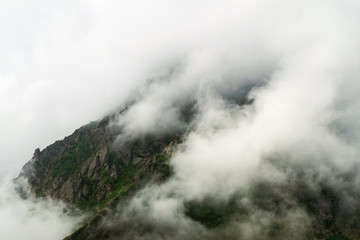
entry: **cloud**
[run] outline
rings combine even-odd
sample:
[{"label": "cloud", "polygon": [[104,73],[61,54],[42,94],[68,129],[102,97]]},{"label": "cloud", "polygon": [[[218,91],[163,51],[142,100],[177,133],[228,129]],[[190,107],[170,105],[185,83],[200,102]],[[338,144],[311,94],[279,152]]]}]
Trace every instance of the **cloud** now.
[{"label": "cloud", "polygon": [[[348,52],[357,47],[358,34],[352,30],[356,16],[347,14],[350,10],[347,5],[342,5],[335,1],[323,2],[316,4],[307,1],[284,5],[279,9],[262,1],[249,2],[243,0],[238,6],[233,2],[228,2],[221,8],[214,10],[212,2],[204,8],[197,21],[202,27],[201,34],[214,34],[213,39],[202,38],[196,34],[187,36],[192,39],[191,43],[202,40],[201,48],[190,50],[174,71],[147,84],[145,88],[137,94],[134,101],[126,112],[120,116],[118,124],[123,127],[125,132],[119,137],[173,130],[182,125],[181,113],[182,107],[192,101],[197,113],[187,140],[183,144],[184,151],[174,155],[173,162],[179,178],[184,180],[186,194],[206,194],[210,192],[235,191],[240,187],[246,185],[263,159],[274,154],[286,154],[299,159],[314,158],[330,158],[337,161],[344,158],[352,161],[357,153],[333,132],[329,130],[329,126],[343,117],[340,109],[345,107],[346,92],[350,91],[353,81],[358,75],[349,76],[349,68],[354,56]],[[213,27],[214,32],[207,32],[205,26],[212,21],[210,16],[215,16],[235,6],[240,7],[233,9]],[[254,101],[251,105],[241,106],[233,98],[237,92],[231,89],[239,90],[248,87],[248,91],[242,92],[245,101]],[[237,11],[244,12],[240,6],[244,6],[249,13],[239,16],[231,15]],[[243,21],[247,23],[252,22],[251,27],[242,27]],[[258,18],[258,12],[265,14]],[[222,33],[215,37],[217,31]],[[262,24],[255,24],[259,20]]]},{"label": "cloud", "polygon": [[[339,216],[334,217],[345,233],[350,234],[349,226],[357,219],[350,213],[360,208],[355,202],[359,194],[355,189],[358,177],[356,170],[359,166],[358,135],[357,128],[359,85],[356,81],[360,75],[354,63],[358,57],[353,50],[357,48],[359,37],[355,2],[343,3],[332,1],[312,3],[308,1],[286,3],[282,1],[273,1],[273,5],[263,1],[243,1],[237,5],[233,2],[227,2],[223,7],[213,8],[214,0],[199,17],[197,24],[212,22],[213,32],[206,32],[206,24],[199,28],[201,34],[211,34],[210,40],[199,37],[203,41],[200,49],[196,48],[190,50],[178,68],[171,74],[149,83],[145,91],[138,93],[126,112],[121,114],[117,123],[124,129],[124,137],[172,130],[181,123],[181,106],[190,100],[196,110],[186,131],[186,137],[172,157],[171,163],[174,168],[174,177],[161,186],[152,186],[140,192],[120,214],[109,215],[103,226],[112,221],[112,227],[137,219],[144,222],[138,228],[154,223],[143,235],[134,233],[131,238],[150,239],[160,235],[165,239],[176,238],[185,239],[195,235],[200,239],[223,239],[224,235],[249,239],[306,239],[313,226],[324,234],[334,233],[334,229],[324,231],[322,216],[330,216],[332,211],[340,211]],[[245,216],[240,216],[224,227],[225,231],[205,229],[186,214],[186,203],[196,201],[207,202],[209,198],[224,203],[235,197],[237,207],[245,209]],[[229,14],[215,24],[210,17],[230,9]],[[169,228],[186,229],[189,235],[185,236],[175,231],[162,229],[164,221]],[[236,90],[244,89],[242,100],[236,99]],[[319,215],[315,220],[310,210],[316,207]],[[303,225],[293,226],[294,219],[300,219]],[[306,198],[315,199],[311,206],[306,204]],[[272,232],[278,226],[279,230],[275,236]],[[238,11],[242,5],[247,12]],[[159,206],[166,208],[166,216]],[[329,196],[336,200],[329,202]],[[231,15],[236,12],[244,15]],[[157,225],[157,217],[161,219]]]},{"label": "cloud", "polygon": [[[18,187],[15,183],[8,178],[6,179],[2,179],[0,187],[1,194],[0,201],[0,237],[3,239],[15,240],[22,239],[61,239],[72,233],[83,219],[83,216],[77,215],[72,215],[72,211],[67,208],[65,204],[49,199],[39,199],[32,196],[25,200],[21,198],[15,189]],[[26,183],[21,183],[23,188],[26,189]]]}]

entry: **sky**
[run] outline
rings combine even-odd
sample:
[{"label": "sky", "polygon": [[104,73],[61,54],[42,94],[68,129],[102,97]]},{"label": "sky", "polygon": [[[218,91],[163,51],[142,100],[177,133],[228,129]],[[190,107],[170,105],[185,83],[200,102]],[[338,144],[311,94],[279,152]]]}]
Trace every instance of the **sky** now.
[{"label": "sky", "polygon": [[[156,191],[158,195],[151,199],[145,189],[131,205],[137,212],[149,211],[149,220],[167,212],[175,225],[181,222],[189,227],[177,213],[184,201],[198,199],[221,192],[225,198],[249,184],[255,177],[276,182],[291,178],[291,173],[284,174],[263,161],[274,158],[285,159],[282,163],[308,170],[315,158],[319,177],[338,185],[337,177],[331,178],[331,168],[341,172],[350,170],[360,155],[358,151],[360,135],[359,120],[360,88],[359,79],[360,5],[357,1],[321,0],[317,1],[253,0],[234,0],[182,1],[162,0],[106,1],[92,0],[60,1],[26,0],[12,1],[0,0],[0,152],[1,176],[16,176],[24,163],[31,159],[33,152],[69,135],[77,128],[91,121],[99,119],[123,105],[129,97],[136,100],[134,104],[115,124],[123,126],[126,133],[118,138],[174,129],[183,124],[179,118],[181,104],[190,100],[196,103],[197,116],[192,123],[193,130],[171,161],[176,171],[176,178]],[[248,84],[255,86],[247,95],[248,100],[253,100],[252,106],[242,107],[231,102],[231,97]],[[287,216],[291,218],[302,217],[307,220],[307,215],[294,208]],[[167,198],[170,189],[175,189],[176,200]],[[148,198],[150,209],[138,207]],[[54,213],[55,221],[62,222],[58,209]],[[20,216],[13,225],[24,220]]]},{"label": "sky", "polygon": [[[133,88],[140,82],[149,77],[156,67],[166,61],[170,61],[178,54],[182,54],[182,46],[177,47],[178,28],[189,23],[179,23],[185,10],[181,4],[179,10],[176,2],[156,1],[150,3],[143,1],[135,1],[130,3],[126,1],[56,1],[51,3],[46,1],[20,1],[14,2],[1,0],[0,5],[0,53],[0,113],[2,117],[0,131],[0,150],[2,173],[17,174],[23,164],[31,158],[34,150],[39,147],[42,149],[53,142],[70,134],[77,128],[91,121],[101,118],[111,110],[119,106]],[[194,6],[194,11],[200,6]]]}]

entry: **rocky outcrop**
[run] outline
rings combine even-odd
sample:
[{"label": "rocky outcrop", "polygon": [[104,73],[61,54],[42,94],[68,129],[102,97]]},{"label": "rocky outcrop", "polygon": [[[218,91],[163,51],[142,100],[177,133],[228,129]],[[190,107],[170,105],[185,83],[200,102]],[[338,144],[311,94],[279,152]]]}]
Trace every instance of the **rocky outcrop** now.
[{"label": "rocky outcrop", "polygon": [[[22,169],[20,176],[27,178],[33,192],[38,196],[48,196],[71,203],[86,209],[105,205],[122,195],[126,194],[148,181],[163,181],[170,173],[170,169],[164,159],[171,154],[179,138],[175,136],[145,136],[140,139],[132,139],[114,147],[113,143],[120,132],[113,129],[108,128],[109,117],[99,122],[93,122],[77,130],[71,135],[60,141],[57,141],[43,150],[36,149],[32,159]],[[162,156],[162,163],[157,159]]]}]

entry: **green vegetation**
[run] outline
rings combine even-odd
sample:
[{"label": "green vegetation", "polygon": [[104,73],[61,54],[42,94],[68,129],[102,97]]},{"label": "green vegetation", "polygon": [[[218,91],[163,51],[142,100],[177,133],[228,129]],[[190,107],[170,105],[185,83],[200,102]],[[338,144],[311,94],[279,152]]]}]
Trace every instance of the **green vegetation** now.
[{"label": "green vegetation", "polygon": [[[108,205],[112,202],[119,199],[122,196],[126,195],[129,190],[134,186],[134,178],[137,173],[138,169],[135,165],[130,164],[130,165],[119,167],[118,174],[118,179],[113,179],[108,173],[105,169],[101,169],[102,180],[98,179],[91,179],[87,177],[83,178],[83,184],[87,186],[87,193],[86,198],[79,206],[79,208],[84,209],[91,208],[89,209],[95,210],[95,208],[102,208]],[[107,184],[111,186],[112,190],[111,194],[109,196],[99,203],[94,196],[98,195],[98,191],[100,191],[99,187],[99,183]]]},{"label": "green vegetation", "polygon": [[113,163],[118,166],[121,165],[123,165],[123,161],[121,157],[117,156],[117,154],[113,152],[110,152],[109,155],[109,159],[110,163]]},{"label": "green vegetation", "polygon": [[326,240],[349,240],[349,239],[344,237],[340,235],[334,235],[336,236],[331,236],[326,238]]},{"label": "green vegetation", "polygon": [[96,196],[98,192],[98,190],[97,186],[100,181],[99,179],[95,178],[90,178],[86,176],[82,178],[83,180],[83,184],[86,186],[87,192],[85,197],[87,198],[79,205],[79,208],[84,209],[85,209],[88,207],[96,206],[97,202],[96,198],[94,198],[94,194]]},{"label": "green vegetation", "polygon": [[98,122],[96,121],[91,121],[91,122],[81,127],[80,129],[86,131],[90,131],[92,129],[97,127],[98,126]]},{"label": "green vegetation", "polygon": [[104,183],[107,184],[113,185],[114,183],[114,179],[110,176],[105,176],[103,180]]},{"label": "green vegetation", "polygon": [[166,178],[170,176],[172,172],[172,170],[169,165],[169,160],[170,160],[168,156],[164,154],[160,153],[156,153],[158,154],[155,154],[155,159],[157,164],[159,164],[158,168],[160,171]]},{"label": "green vegetation", "polygon": [[57,163],[54,168],[53,171],[54,176],[61,176],[64,180],[68,179],[71,174],[81,167],[81,163],[85,160],[90,157],[92,153],[91,148],[89,141],[85,140],[80,141],[76,142],[75,141],[70,144],[70,146],[66,152],[62,157]]},{"label": "green vegetation", "polygon": [[91,219],[88,223],[84,225],[73,233],[70,236],[71,239],[75,239],[81,235],[85,230],[86,232],[87,227],[96,225],[97,224],[101,221],[101,217],[105,215],[105,212],[100,212]]},{"label": "green vegetation", "polygon": [[101,171],[101,175],[103,176],[107,176],[108,175],[108,171],[104,168],[102,166]]},{"label": "green vegetation", "polygon": [[88,190],[87,192],[87,196],[92,196],[95,192],[96,194],[97,189],[97,187],[96,189],[98,182],[99,184],[99,179],[94,178],[90,178],[86,176],[83,179],[83,183],[87,186]]},{"label": "green vegetation", "polygon": [[131,164],[128,165],[123,167],[119,169],[119,173],[118,171],[119,177],[119,182],[128,182],[126,183],[132,182],[134,177],[135,177],[137,171],[137,167],[135,165]]},{"label": "green vegetation", "polygon": [[36,197],[40,197],[39,198],[47,196],[43,193],[43,192],[41,188],[42,187],[38,187],[36,188],[35,189],[35,193]]},{"label": "green vegetation", "polygon": [[[104,200],[101,202],[100,206],[105,206],[106,204],[111,202],[117,199],[121,196],[127,193],[130,189],[130,188],[134,186],[134,178],[138,170],[136,166],[132,164],[128,165],[120,168],[118,172],[118,178],[116,182],[113,180],[110,182],[113,183],[113,190],[111,194]],[[110,180],[105,179],[104,181],[110,181]]]},{"label": "green vegetation", "polygon": [[161,153],[157,153],[155,156],[156,162],[158,163],[165,164],[163,163],[168,163],[169,161],[169,157],[166,155]]},{"label": "green vegetation", "polygon": [[104,184],[107,184],[114,185],[115,182],[114,181],[113,177],[110,176],[108,171],[104,168],[103,167],[99,170],[101,171],[101,175],[103,178],[103,180],[102,180]]},{"label": "green vegetation", "polygon": [[240,210],[235,203],[231,202],[225,205],[221,204],[216,204],[211,201],[204,200],[203,202],[195,202],[195,201],[185,204],[185,211],[186,215],[194,220],[199,222],[204,225],[210,228],[214,228],[226,223],[232,218],[235,214],[240,212]]},{"label": "green vegetation", "polygon": [[167,165],[161,165],[159,168],[160,171],[166,179],[168,177],[172,174],[172,169]]}]

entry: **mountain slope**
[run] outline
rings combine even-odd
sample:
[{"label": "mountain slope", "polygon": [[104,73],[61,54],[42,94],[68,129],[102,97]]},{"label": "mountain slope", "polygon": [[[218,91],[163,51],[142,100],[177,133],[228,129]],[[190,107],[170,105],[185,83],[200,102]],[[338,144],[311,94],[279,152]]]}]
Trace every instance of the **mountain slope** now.
[{"label": "mountain slope", "polygon": [[[20,176],[28,179],[32,191],[39,197],[48,196],[59,199],[92,213],[83,226],[66,239],[71,240],[92,239],[233,239],[240,235],[238,226],[249,224],[259,227],[258,232],[252,233],[251,238],[242,237],[246,239],[347,239],[360,239],[359,225],[360,221],[359,204],[353,204],[351,209],[346,206],[343,197],[344,193],[354,199],[359,199],[359,194],[354,189],[337,189],[327,182],[319,182],[317,190],[310,187],[305,173],[311,171],[311,166],[299,168],[290,165],[284,166],[273,163],[274,167],[294,172],[292,176],[283,183],[276,184],[259,179],[251,183],[247,191],[240,190],[229,199],[225,200],[211,196],[201,199],[181,199],[175,222],[167,221],[153,214],[146,197],[162,198],[157,195],[161,191],[156,188],[148,188],[148,195],[137,204],[144,205],[138,210],[132,211],[131,200],[146,186],[163,186],[173,173],[169,163],[169,159],[183,140],[185,132],[176,132],[165,134],[149,134],[130,138],[118,142],[117,137],[122,134],[122,129],[112,126],[113,117],[109,116],[100,121],[91,123],[78,129],[71,135],[49,146],[41,151],[37,148],[32,159],[23,167]],[[334,171],[334,176],[351,182],[356,173],[356,167],[353,172],[345,174]],[[169,189],[165,199],[179,201]],[[241,236],[245,236],[244,229]]]},{"label": "mountain slope", "polygon": [[82,127],[61,141],[57,141],[43,150],[36,149],[33,158],[23,168],[20,175],[27,177],[32,190],[38,196],[50,196],[78,206],[84,209],[105,205],[122,194],[126,194],[138,188],[149,181],[163,181],[170,173],[170,169],[166,161],[179,138],[175,136],[147,136],[141,139],[135,139],[124,143],[116,149],[112,145],[118,133],[113,129],[107,128],[109,117],[99,122],[94,122]]}]

